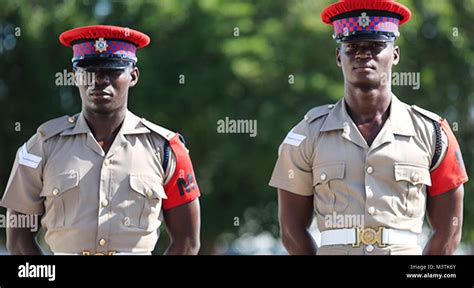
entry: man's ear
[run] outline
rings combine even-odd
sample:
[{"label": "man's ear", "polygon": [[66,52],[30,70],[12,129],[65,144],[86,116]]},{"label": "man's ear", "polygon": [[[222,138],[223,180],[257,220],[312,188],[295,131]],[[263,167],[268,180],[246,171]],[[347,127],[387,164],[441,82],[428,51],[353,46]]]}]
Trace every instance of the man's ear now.
[{"label": "man's ear", "polygon": [[400,50],[399,46],[395,46],[393,49],[393,65],[397,65],[399,63],[400,57]]},{"label": "man's ear", "polygon": [[340,67],[342,66],[341,61],[340,55],[341,47],[337,47],[336,50],[336,61],[338,66]]},{"label": "man's ear", "polygon": [[134,87],[137,83],[139,78],[139,71],[138,67],[132,67],[130,73],[131,79],[130,83],[130,87]]}]

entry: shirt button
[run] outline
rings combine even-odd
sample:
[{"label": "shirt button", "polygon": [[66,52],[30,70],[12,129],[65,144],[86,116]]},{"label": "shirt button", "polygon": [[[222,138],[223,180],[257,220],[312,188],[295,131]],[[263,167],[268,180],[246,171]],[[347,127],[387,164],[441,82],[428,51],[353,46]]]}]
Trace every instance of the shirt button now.
[{"label": "shirt button", "polygon": [[368,212],[371,216],[372,215],[375,213],[375,208],[372,206],[368,208]]},{"label": "shirt button", "polygon": [[368,174],[372,174],[374,170],[372,166],[368,166],[366,170],[366,171]]},{"label": "shirt button", "polygon": [[52,190],[52,194],[55,196],[57,196],[59,193],[59,189],[57,188],[55,188]]},{"label": "shirt button", "polygon": [[333,104],[329,104],[331,105],[326,106],[330,109],[334,108],[335,105]]},{"label": "shirt button", "polygon": [[72,124],[76,122],[74,121],[76,121],[74,117],[68,117],[68,120],[67,121]]},{"label": "shirt button", "polygon": [[100,239],[98,243],[100,246],[104,246],[106,244],[106,240],[102,238],[103,239]]},{"label": "shirt button", "polygon": [[372,245],[367,245],[365,251],[366,249],[366,252],[370,253],[374,250],[374,246]]},{"label": "shirt button", "polygon": [[108,200],[105,199],[101,201],[102,208],[103,206],[104,208],[108,206],[109,203]]},{"label": "shirt button", "polygon": [[411,178],[413,180],[411,181],[417,182],[419,179],[419,175],[416,173],[414,173]]},{"label": "shirt button", "polygon": [[151,189],[147,189],[149,190],[146,190],[146,194],[147,198],[149,198],[150,199],[153,195],[153,193]]},{"label": "shirt button", "polygon": [[110,160],[109,159],[105,159],[107,160],[104,160],[103,164],[104,166],[108,166],[110,164]]},{"label": "shirt button", "polygon": [[322,181],[326,180],[327,176],[325,173],[321,173],[320,178]]}]

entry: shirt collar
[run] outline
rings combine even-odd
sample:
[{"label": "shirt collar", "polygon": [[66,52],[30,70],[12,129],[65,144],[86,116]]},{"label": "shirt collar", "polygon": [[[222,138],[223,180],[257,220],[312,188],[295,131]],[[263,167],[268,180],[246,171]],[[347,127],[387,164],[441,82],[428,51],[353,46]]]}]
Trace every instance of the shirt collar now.
[{"label": "shirt collar", "polygon": [[[409,106],[401,101],[393,94],[392,94],[390,110],[390,114],[388,120],[385,124],[391,126],[393,134],[408,136],[415,136],[415,131],[411,117],[408,110]],[[346,109],[344,98],[341,98],[335,105],[328,115],[320,130],[321,132],[334,130],[345,129],[343,128],[349,124],[346,123],[353,123]]]},{"label": "shirt collar", "polygon": [[[127,110],[122,126],[119,133],[124,135],[137,134],[150,133],[149,129],[143,125],[140,118],[131,112]],[[84,116],[82,112],[73,117],[76,121],[75,126],[71,129],[66,130],[61,133],[61,135],[73,135],[85,133],[90,133],[91,131]]]}]

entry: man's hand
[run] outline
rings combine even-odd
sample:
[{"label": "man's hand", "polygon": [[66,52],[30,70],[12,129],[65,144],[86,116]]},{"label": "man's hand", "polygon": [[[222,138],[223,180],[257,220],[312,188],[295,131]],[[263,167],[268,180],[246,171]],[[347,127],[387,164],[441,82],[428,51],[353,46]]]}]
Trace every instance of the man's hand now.
[{"label": "man's hand", "polygon": [[176,207],[163,212],[167,230],[170,238],[170,244],[165,253],[167,255],[195,255],[199,252],[200,244],[200,209],[199,200],[196,199],[188,203]]},{"label": "man's hand", "polygon": [[427,207],[427,211],[428,219],[433,231],[432,235],[424,250],[424,255],[451,255],[454,253],[460,242],[462,233],[463,205],[464,189],[462,183],[461,185],[445,193],[428,198]]},{"label": "man's hand", "polygon": [[[36,232],[32,232],[30,228],[13,228],[7,227],[6,234],[7,237],[6,242],[6,246],[11,255],[42,255],[43,253],[39,245],[36,240]],[[7,219],[10,219],[10,215],[15,215],[16,218],[24,214],[8,209],[7,212]]]},{"label": "man's hand", "polygon": [[312,222],[313,216],[313,196],[301,196],[278,188],[279,215],[280,231],[282,241],[289,254],[295,255],[315,255],[317,250],[317,246],[309,232],[309,228]]}]

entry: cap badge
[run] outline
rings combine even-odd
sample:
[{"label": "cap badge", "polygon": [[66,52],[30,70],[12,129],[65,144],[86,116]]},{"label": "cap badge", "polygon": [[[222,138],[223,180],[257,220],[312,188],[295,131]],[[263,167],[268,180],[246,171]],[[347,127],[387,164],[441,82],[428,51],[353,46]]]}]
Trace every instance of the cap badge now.
[{"label": "cap badge", "polygon": [[368,17],[366,12],[362,12],[361,15],[360,17],[359,15],[358,22],[359,26],[363,27],[364,28],[369,25],[371,21],[370,22],[370,18],[369,15]]},{"label": "cap badge", "polygon": [[96,40],[94,46],[96,51],[100,53],[107,51],[108,45],[104,38],[98,38],[100,39]]}]

